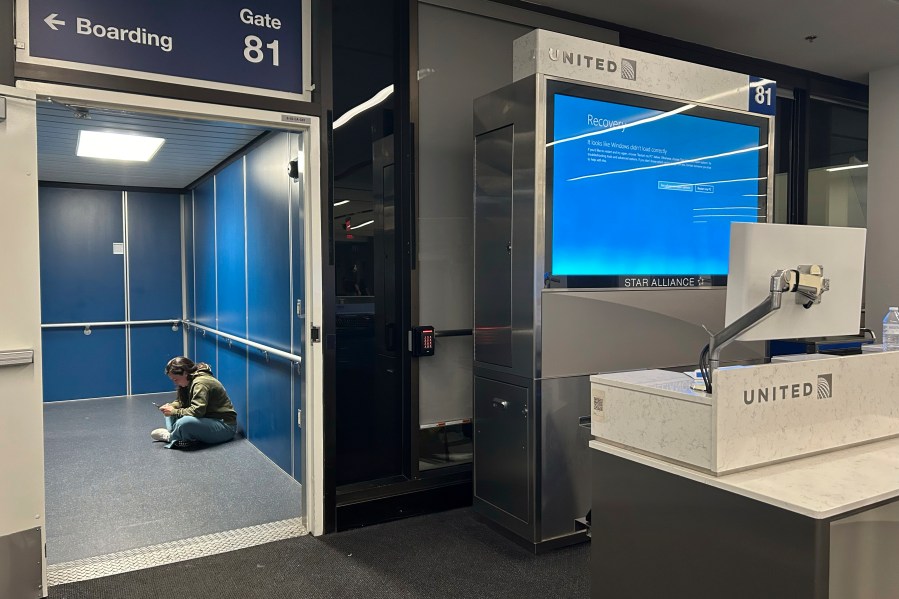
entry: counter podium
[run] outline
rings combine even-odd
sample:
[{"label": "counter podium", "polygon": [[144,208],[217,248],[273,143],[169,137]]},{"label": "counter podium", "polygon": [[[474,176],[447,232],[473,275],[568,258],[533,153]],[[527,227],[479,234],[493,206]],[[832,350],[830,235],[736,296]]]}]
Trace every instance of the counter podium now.
[{"label": "counter podium", "polygon": [[845,356],[811,356],[714,370],[712,395],[691,389],[692,378],[680,372],[649,370],[591,376],[592,520],[592,597],[741,598],[869,599],[899,596],[899,571],[893,562],[899,553],[899,385],[899,351]]}]

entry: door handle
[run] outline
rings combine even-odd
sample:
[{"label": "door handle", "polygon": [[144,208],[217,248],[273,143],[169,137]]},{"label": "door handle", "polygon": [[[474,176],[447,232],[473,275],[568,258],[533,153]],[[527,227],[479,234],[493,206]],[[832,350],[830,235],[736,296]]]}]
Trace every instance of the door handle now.
[{"label": "door handle", "polygon": [[494,398],[492,402],[494,408],[506,409],[508,407],[509,403],[508,401],[499,399],[498,398]]}]

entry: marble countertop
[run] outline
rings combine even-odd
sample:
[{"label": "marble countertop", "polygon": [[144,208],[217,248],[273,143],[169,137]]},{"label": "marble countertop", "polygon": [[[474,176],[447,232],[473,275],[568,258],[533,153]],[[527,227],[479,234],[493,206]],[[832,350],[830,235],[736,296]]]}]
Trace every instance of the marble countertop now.
[{"label": "marble countertop", "polygon": [[675,399],[696,402],[711,406],[712,395],[690,388],[694,380],[686,373],[653,369],[590,375],[591,383],[603,384],[638,391],[646,391],[648,387],[655,393]]},{"label": "marble countertop", "polygon": [[717,477],[594,440],[589,443],[591,448],[697,481],[817,519],[827,519],[886,500],[899,497],[899,438],[884,440]]}]

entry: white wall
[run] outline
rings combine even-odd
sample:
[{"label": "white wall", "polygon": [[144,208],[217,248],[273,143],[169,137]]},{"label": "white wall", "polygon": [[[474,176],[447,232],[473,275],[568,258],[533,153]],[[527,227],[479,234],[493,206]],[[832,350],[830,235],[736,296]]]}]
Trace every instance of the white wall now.
[{"label": "white wall", "polygon": [[868,230],[866,258],[866,312],[865,325],[875,331],[879,338],[881,321],[889,306],[899,305],[899,232],[893,227],[899,227],[899,187],[896,174],[899,170],[899,65],[870,73],[869,135],[868,202],[867,226]]},{"label": "white wall", "polygon": [[[417,236],[419,289],[419,324],[434,325],[437,330],[473,328],[473,100],[513,82],[512,42],[536,27],[612,44],[619,42],[616,32],[480,0],[429,0],[419,3],[419,179]],[[435,356],[419,360],[419,421],[422,425],[468,418],[472,416],[472,336],[438,338]]]}]

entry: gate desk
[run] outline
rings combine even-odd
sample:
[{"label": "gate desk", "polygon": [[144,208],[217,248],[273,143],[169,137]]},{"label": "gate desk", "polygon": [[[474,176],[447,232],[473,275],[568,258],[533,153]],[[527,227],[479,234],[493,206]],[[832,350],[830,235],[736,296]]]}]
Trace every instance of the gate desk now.
[{"label": "gate desk", "polygon": [[[899,372],[899,352],[839,357],[835,356],[717,370],[713,395],[690,391],[690,380],[682,374],[655,370],[591,376],[592,409],[592,499],[591,596],[595,598],[868,599],[899,597],[899,399],[894,390]],[[807,379],[814,386],[817,377],[831,381],[830,387],[805,394]]]}]

